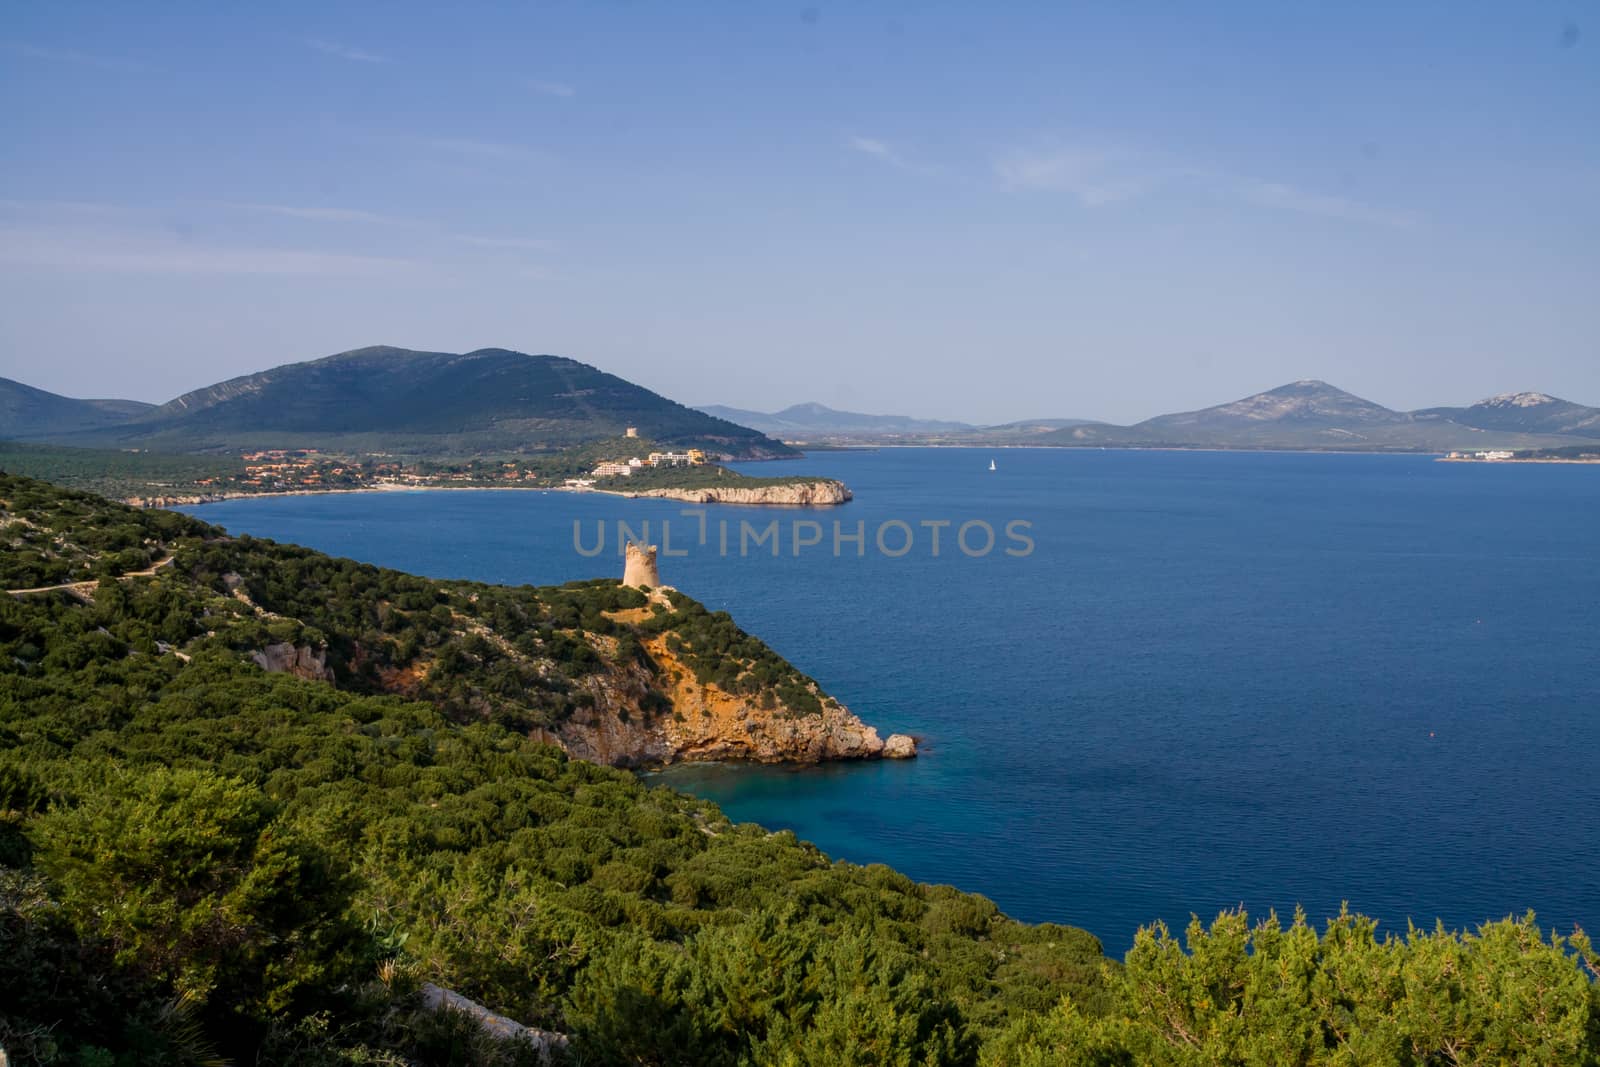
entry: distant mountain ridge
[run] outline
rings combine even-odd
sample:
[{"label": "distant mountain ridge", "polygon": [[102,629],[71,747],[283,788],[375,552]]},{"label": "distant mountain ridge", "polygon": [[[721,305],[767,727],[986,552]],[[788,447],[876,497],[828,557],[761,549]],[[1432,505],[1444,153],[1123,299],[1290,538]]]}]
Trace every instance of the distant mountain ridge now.
[{"label": "distant mountain ridge", "polygon": [[189,392],[157,408],[139,411],[110,425],[31,425],[20,432],[0,423],[0,436],[104,447],[140,447],[179,452],[254,447],[306,447],[433,452],[515,451],[562,448],[621,435],[630,426],[654,441],[741,458],[793,456],[794,450],[752,429],[696,411],[619,377],[569,358],[486,348],[462,354],[374,346],[241,376]]},{"label": "distant mountain ridge", "polygon": [[898,415],[875,415],[837,410],[815,402],[807,402],[793,405],[778,412],[766,413],[717,405],[703,405],[698,409],[708,414],[754,428],[768,434],[823,433],[939,433],[971,430],[976,428],[966,423],[916,418]]},{"label": "distant mountain ridge", "polygon": [[173,452],[223,451],[252,447],[316,447],[370,452],[465,453],[559,449],[621,435],[629,425],[653,441],[744,459],[794,456],[795,450],[774,437],[810,444],[920,443],[924,444],[1240,448],[1429,452],[1434,451],[1562,448],[1600,440],[1600,410],[1538,392],[1507,393],[1464,406],[1395,411],[1319,380],[1306,379],[1211,407],[1161,415],[1127,426],[1081,419],[1029,419],[992,427],[903,415],[871,415],[805,402],[772,413],[715,405],[692,409],[597,368],[563,357],[486,348],[462,354],[375,346],[241,376],[192,391],[158,407],[134,401],[72,399],[0,378],[0,438],[105,448],[141,448]]},{"label": "distant mountain ridge", "polygon": [[110,399],[74,399],[40,389],[6,378],[0,378],[0,437],[20,436],[35,433],[80,431],[117,424],[154,410],[155,405],[137,401]]},{"label": "distant mountain ridge", "polygon": [[[1319,380],[1301,380],[1235,401],[1199,410],[1155,417],[1125,429],[1106,427],[1105,436],[1116,439],[1121,432],[1130,443],[1201,446],[1383,451],[1432,451],[1547,447],[1575,442],[1575,438],[1532,427],[1533,419],[1517,426],[1506,420],[1464,421],[1447,412],[1472,412],[1495,403],[1487,400],[1467,409],[1431,409],[1421,412],[1401,412],[1384,407]],[[1600,417],[1600,410],[1568,405],[1571,409],[1586,410]]]},{"label": "distant mountain ridge", "polygon": [[1164,414],[1128,426],[1080,419],[1034,419],[988,427],[935,422],[932,429],[904,429],[929,424],[908,416],[865,416],[855,425],[807,416],[822,405],[796,405],[772,416],[713,406],[702,410],[737,413],[767,420],[761,429],[791,439],[807,434],[838,443],[870,444],[873,439],[910,438],[930,444],[1238,448],[1427,452],[1431,451],[1552,448],[1600,438],[1600,410],[1538,393],[1505,394],[1462,408],[1430,408],[1412,412],[1395,411],[1317,379],[1305,379],[1226,403],[1192,411]]},{"label": "distant mountain ridge", "polygon": [[1299,381],[1234,401],[1195,411],[1159,416],[1135,425],[1153,433],[1182,428],[1204,429],[1233,427],[1242,424],[1284,422],[1307,426],[1361,424],[1382,425],[1406,421],[1404,415],[1313,378]]},{"label": "distant mountain ridge", "polygon": [[1524,433],[1544,433],[1600,438],[1600,410],[1537,392],[1500,394],[1464,408],[1431,408],[1414,413],[1420,417],[1438,417],[1483,430],[1497,430]]}]

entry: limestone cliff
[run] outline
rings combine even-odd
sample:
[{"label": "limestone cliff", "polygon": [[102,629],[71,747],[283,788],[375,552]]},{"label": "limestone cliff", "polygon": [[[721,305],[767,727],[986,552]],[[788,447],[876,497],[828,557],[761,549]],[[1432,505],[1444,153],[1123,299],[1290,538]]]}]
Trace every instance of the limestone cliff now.
[{"label": "limestone cliff", "polygon": [[259,666],[270,673],[285,673],[312,680],[333,681],[335,676],[327,661],[326,649],[295,645],[285,642],[266,645],[263,649],[250,653],[250,658]]},{"label": "limestone cliff", "polygon": [[[845,707],[812,687],[821,710],[799,710],[777,701],[739,696],[712,682],[701,683],[688,665],[660,634],[644,643],[654,670],[631,664],[592,678],[588,689],[594,700],[560,724],[534,731],[535,736],[559,745],[576,758],[617,766],[655,766],[687,761],[743,760],[767,763],[814,763],[833,760],[881,758],[885,753],[884,739]],[[667,697],[664,704],[650,694]]]},{"label": "limestone cliff", "polygon": [[807,507],[839,505],[852,499],[852,492],[839,481],[825,480],[754,486],[730,485],[680,489],[664,488],[623,492],[619,494],[630,497],[655,497],[695,503],[715,503]]}]

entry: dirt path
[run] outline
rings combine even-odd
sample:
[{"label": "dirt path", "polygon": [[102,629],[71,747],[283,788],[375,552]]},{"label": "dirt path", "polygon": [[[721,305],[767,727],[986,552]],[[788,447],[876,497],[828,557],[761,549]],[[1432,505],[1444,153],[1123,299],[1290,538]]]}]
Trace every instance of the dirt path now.
[{"label": "dirt path", "polygon": [[[55,585],[23,589],[7,590],[8,595],[21,596],[59,591],[69,591],[78,597],[90,598],[98,587],[100,578],[83,581],[63,583]],[[121,581],[131,578],[152,576],[160,569],[171,564],[175,556],[169,555],[148,568],[118,576],[116,580]]]}]

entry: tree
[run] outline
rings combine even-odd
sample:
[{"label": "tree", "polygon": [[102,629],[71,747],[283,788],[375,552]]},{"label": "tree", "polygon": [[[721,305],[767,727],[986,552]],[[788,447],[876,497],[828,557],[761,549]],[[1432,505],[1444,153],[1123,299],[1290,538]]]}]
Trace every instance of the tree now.
[{"label": "tree", "polygon": [[89,773],[104,777],[76,806],[58,808],[30,825],[36,864],[53,883],[58,898],[82,935],[109,943],[119,965],[172,984],[180,994],[206,1005],[207,1014],[229,1013],[258,1019],[291,1006],[305,987],[328,987],[355,963],[361,942],[343,917],[350,896],[347,877],[328,856],[282,820],[255,786],[208,771],[163,768],[129,771],[100,767]]}]

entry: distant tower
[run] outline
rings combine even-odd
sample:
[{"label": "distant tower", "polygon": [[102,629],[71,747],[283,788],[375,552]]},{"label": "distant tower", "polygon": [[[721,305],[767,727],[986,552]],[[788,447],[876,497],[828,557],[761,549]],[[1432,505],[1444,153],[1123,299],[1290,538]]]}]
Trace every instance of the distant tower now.
[{"label": "distant tower", "polygon": [[656,561],[657,547],[650,545],[641,545],[630,541],[625,547],[625,567],[622,585],[637,588],[649,587],[654,588],[661,585]]},{"label": "distant tower", "polygon": [[625,437],[630,438],[638,438],[638,431],[637,427],[630,426],[625,428]]}]

